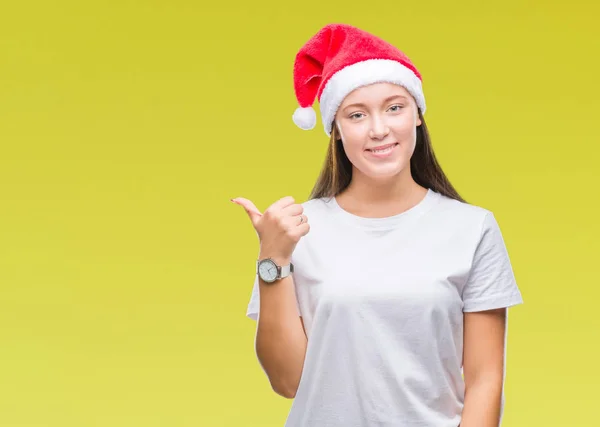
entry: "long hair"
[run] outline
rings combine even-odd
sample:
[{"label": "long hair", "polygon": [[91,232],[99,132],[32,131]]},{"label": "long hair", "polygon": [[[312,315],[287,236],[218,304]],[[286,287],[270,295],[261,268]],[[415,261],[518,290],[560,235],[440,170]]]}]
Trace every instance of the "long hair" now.
[{"label": "long hair", "polygon": [[[466,202],[458,193],[444,173],[435,156],[430,137],[423,115],[419,109],[418,114],[422,124],[417,127],[416,147],[410,161],[411,174],[416,183],[424,187],[461,202]],[[310,194],[309,199],[335,197],[349,186],[352,176],[352,164],[346,154],[336,126],[334,124],[324,163],[317,180]]]}]

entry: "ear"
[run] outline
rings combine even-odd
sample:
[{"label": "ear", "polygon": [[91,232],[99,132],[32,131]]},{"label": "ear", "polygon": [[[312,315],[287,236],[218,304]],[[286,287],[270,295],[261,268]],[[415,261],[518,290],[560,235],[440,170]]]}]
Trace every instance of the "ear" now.
[{"label": "ear", "polygon": [[418,109],[417,107],[416,112],[416,127],[421,126],[422,124],[421,116],[419,107]]},{"label": "ear", "polygon": [[338,140],[342,139],[340,130],[335,119],[332,125],[332,135],[334,140]]}]

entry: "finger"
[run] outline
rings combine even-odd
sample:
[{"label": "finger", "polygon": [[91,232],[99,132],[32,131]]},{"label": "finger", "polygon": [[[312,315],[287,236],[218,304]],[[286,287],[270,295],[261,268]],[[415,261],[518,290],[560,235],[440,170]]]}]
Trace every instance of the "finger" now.
[{"label": "finger", "polygon": [[250,200],[240,197],[231,200],[232,202],[237,204],[243,207],[250,218],[254,225],[262,215],[262,214],[254,204]]},{"label": "finger", "polygon": [[253,202],[245,198],[239,197],[237,198],[231,199],[231,201],[237,204],[242,206],[245,209],[250,212],[253,212],[258,215],[262,215],[262,214],[259,209],[255,206]]},{"label": "finger", "polygon": [[300,226],[307,223],[308,222],[308,218],[306,217],[307,216],[302,214],[297,217],[298,218],[299,218],[297,225]]},{"label": "finger", "polygon": [[297,216],[303,213],[304,209],[304,207],[300,204],[293,204],[288,206],[283,209],[283,214],[287,216]]},{"label": "finger", "polygon": [[292,238],[293,240],[297,242],[304,236],[308,233],[310,229],[310,225],[306,222],[303,221],[300,225],[299,223],[299,216],[291,218],[295,223],[291,224],[288,230],[288,236]]},{"label": "finger", "polygon": [[303,222],[303,223],[296,227],[296,228],[298,235],[302,237],[303,236],[307,234],[310,230],[310,224],[307,222]]},{"label": "finger", "polygon": [[280,199],[271,205],[268,209],[270,211],[278,211],[283,209],[295,203],[295,202],[294,198],[290,196],[287,196]]},{"label": "finger", "polygon": [[294,229],[308,222],[308,219],[306,215],[300,214],[299,215],[291,216],[287,216],[284,220],[284,224],[291,229]]}]

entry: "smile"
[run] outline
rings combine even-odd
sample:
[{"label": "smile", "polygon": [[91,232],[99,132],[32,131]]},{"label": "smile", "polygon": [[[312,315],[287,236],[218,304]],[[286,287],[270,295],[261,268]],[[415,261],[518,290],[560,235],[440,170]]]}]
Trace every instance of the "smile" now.
[{"label": "smile", "polygon": [[400,145],[397,143],[393,143],[391,144],[387,144],[376,148],[370,149],[366,149],[367,152],[376,157],[384,157],[392,153],[397,145]]}]

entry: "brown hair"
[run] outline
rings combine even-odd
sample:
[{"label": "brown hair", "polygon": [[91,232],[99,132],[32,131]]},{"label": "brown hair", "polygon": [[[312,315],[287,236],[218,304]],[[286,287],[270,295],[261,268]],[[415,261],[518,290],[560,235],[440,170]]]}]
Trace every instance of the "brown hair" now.
[{"label": "brown hair", "polygon": [[[435,156],[430,137],[425,121],[419,108],[418,114],[422,123],[417,129],[416,147],[410,161],[411,174],[416,183],[424,187],[461,202],[466,202],[458,193],[444,173]],[[352,165],[344,150],[342,142],[334,123],[325,160],[317,180],[308,199],[335,197],[347,188],[352,178]]]}]

